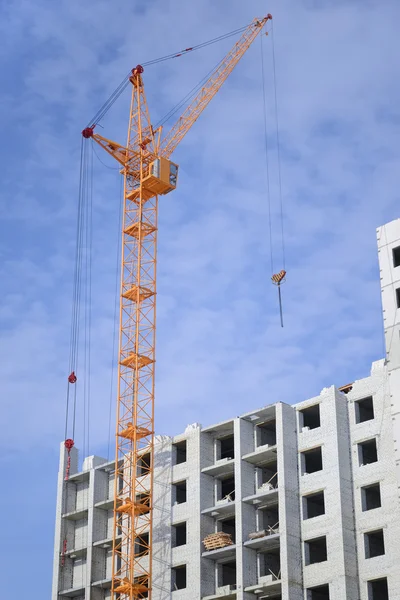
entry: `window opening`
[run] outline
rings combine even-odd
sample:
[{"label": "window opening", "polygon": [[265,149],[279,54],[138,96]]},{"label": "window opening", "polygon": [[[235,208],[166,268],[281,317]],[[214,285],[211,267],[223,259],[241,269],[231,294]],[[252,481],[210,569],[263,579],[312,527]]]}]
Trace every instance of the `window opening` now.
[{"label": "window opening", "polygon": [[230,458],[234,459],[234,436],[232,435],[221,439],[217,440],[217,460],[221,459]]},{"label": "window opening", "polygon": [[265,531],[266,535],[270,535],[274,534],[278,532],[279,522],[279,515],[278,504],[267,508],[259,509],[257,516],[258,520],[258,531]]},{"label": "window opening", "polygon": [[320,404],[315,405],[311,406],[300,411],[301,423],[301,428],[314,429],[320,427]]},{"label": "window opening", "polygon": [[148,554],[149,550],[149,533],[142,533],[140,536],[136,537],[135,542],[135,554],[136,556],[140,555],[143,556]]},{"label": "window opening", "polygon": [[228,477],[230,478],[223,479],[221,480],[220,491],[220,498],[217,499],[219,500],[224,500],[233,501],[235,498],[235,481],[234,477]]},{"label": "window opening", "polygon": [[376,462],[378,461],[377,452],[376,439],[375,438],[358,444],[359,456],[359,462],[360,466],[362,466]]},{"label": "window opening", "polygon": [[235,517],[223,520],[217,522],[217,530],[230,535],[233,543],[235,543]]},{"label": "window opening", "polygon": [[183,565],[172,568],[172,591],[178,590],[186,588],[186,565]]},{"label": "window opening", "polygon": [[397,247],[392,249],[393,260],[393,264],[394,268],[400,266],[400,246]]},{"label": "window opening", "polygon": [[273,462],[264,467],[256,467],[256,489],[260,490],[271,490],[276,488],[278,484],[277,462]]},{"label": "window opening", "polygon": [[302,453],[302,470],[303,474],[308,474],[313,473],[319,471],[323,469],[322,456],[322,449],[323,448],[319,447]]},{"label": "window opening", "polygon": [[146,453],[146,454],[141,455],[138,460],[137,467],[137,475],[140,476],[144,476],[148,474],[150,470],[151,464],[151,457],[150,453]]},{"label": "window opening", "polygon": [[305,564],[309,565],[326,561],[327,559],[327,549],[326,536],[321,537],[313,539],[305,542]]},{"label": "window opening", "polygon": [[178,482],[172,485],[172,500],[173,504],[181,504],[186,502],[187,498],[187,483],[185,479],[184,481]]},{"label": "window opening", "polygon": [[373,398],[369,396],[368,398],[362,399],[355,402],[356,424],[368,421],[374,419],[374,415]]},{"label": "window opening", "polygon": [[365,556],[367,559],[386,554],[385,553],[384,538],[384,534],[382,529],[366,533],[364,534],[365,550]]},{"label": "window opening", "polygon": [[219,565],[219,587],[223,586],[232,585],[236,585],[236,561],[231,562],[223,563]]},{"label": "window opening", "polygon": [[368,600],[389,600],[388,585],[386,577],[381,579],[374,580],[368,582]]},{"label": "window opening", "polygon": [[377,483],[361,488],[362,511],[366,511],[381,507],[381,500],[380,485],[381,484]]},{"label": "window opening", "polygon": [[184,441],[173,444],[174,453],[175,465],[181,464],[186,462],[187,460],[187,443],[185,439]]},{"label": "window opening", "polygon": [[188,523],[184,522],[179,524],[173,525],[172,530],[172,547],[178,547],[187,544],[187,524]]},{"label": "window opening", "polygon": [[274,580],[279,580],[281,577],[280,557],[280,553],[279,549],[275,549],[265,553],[259,553],[258,557],[259,569],[259,576],[262,577],[273,575],[272,576]]},{"label": "window opening", "polygon": [[270,421],[256,425],[255,431],[256,433],[256,446],[258,447],[266,445],[276,445],[276,421],[271,419]]},{"label": "window opening", "polygon": [[329,588],[329,584],[324,584],[326,585],[323,585],[311,588],[308,588],[307,593],[307,600],[330,600]]},{"label": "window opening", "polygon": [[303,497],[303,517],[305,520],[319,516],[324,515],[325,513],[324,492],[323,491],[312,494]]}]

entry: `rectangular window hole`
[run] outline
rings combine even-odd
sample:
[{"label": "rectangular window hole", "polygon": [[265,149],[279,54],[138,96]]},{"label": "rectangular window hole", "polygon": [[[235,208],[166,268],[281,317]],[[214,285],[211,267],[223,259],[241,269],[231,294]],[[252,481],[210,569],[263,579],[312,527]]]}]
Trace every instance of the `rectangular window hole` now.
[{"label": "rectangular window hole", "polygon": [[374,414],[373,399],[372,397],[367,397],[369,398],[362,399],[355,402],[356,423],[360,423],[375,419],[374,418]]},{"label": "rectangular window hole", "polygon": [[303,475],[313,473],[322,470],[323,466],[322,459],[322,449],[323,448],[319,447],[314,449],[306,451],[302,453],[302,471]]},{"label": "rectangular window hole", "polygon": [[173,444],[174,460],[174,464],[176,465],[181,464],[186,462],[187,458],[187,444],[186,440]]},{"label": "rectangular window hole", "polygon": [[266,445],[276,445],[276,420],[270,420],[270,421],[256,425],[255,431],[256,435],[256,446],[258,447]]},{"label": "rectangular window hole", "polygon": [[362,488],[361,489],[362,510],[366,511],[381,507],[381,503],[380,484],[376,482],[376,484],[369,485]]},{"label": "rectangular window hole", "polygon": [[175,504],[181,504],[186,502],[187,498],[187,484],[186,480],[172,484],[172,503]]},{"label": "rectangular window hole", "polygon": [[279,512],[278,505],[275,505],[264,508],[260,508],[257,512],[257,530],[260,531],[265,530],[268,534],[272,534],[278,531],[279,523]]},{"label": "rectangular window hole", "polygon": [[234,438],[233,434],[228,436],[217,440],[217,460],[228,458],[234,458]]},{"label": "rectangular window hole", "polygon": [[320,405],[316,403],[316,405],[306,408],[300,411],[301,419],[301,424],[302,428],[314,429],[320,427]]},{"label": "rectangular window hole", "polygon": [[218,486],[218,491],[220,495],[217,499],[220,500],[224,500],[233,501],[235,498],[235,481],[234,477],[229,477],[224,479],[220,480],[220,486]]},{"label": "rectangular window hole", "polygon": [[392,249],[393,260],[393,264],[394,268],[400,266],[400,246],[397,247]]},{"label": "rectangular window hole", "polygon": [[264,553],[260,552],[258,555],[258,569],[260,577],[268,576],[272,575],[273,579],[277,580],[281,578],[280,550],[279,549],[274,549]]},{"label": "rectangular window hole", "polygon": [[364,534],[365,552],[365,556],[367,559],[386,554],[385,553],[384,538],[384,534],[382,529],[370,532]]},{"label": "rectangular window hole", "polygon": [[146,453],[146,454],[141,455],[138,460],[137,467],[137,475],[140,476],[144,476],[148,474],[149,474],[151,466],[151,457],[150,453]]},{"label": "rectangular window hole", "polygon": [[172,591],[178,590],[186,588],[186,565],[183,565],[172,568]]},{"label": "rectangular window hole", "polygon": [[400,288],[397,288],[396,291],[396,300],[397,308],[400,308]]},{"label": "rectangular window hole", "polygon": [[324,492],[323,491],[312,494],[303,497],[303,516],[304,520],[313,518],[325,514]]},{"label": "rectangular window hole", "polygon": [[387,578],[382,578],[368,582],[368,600],[389,600],[388,585]]},{"label": "rectangular window hole", "polygon": [[322,537],[313,539],[305,542],[305,564],[309,565],[326,561],[327,559],[327,548],[326,537],[324,536]]},{"label": "rectangular window hole", "polygon": [[376,440],[374,437],[373,439],[362,442],[358,444],[359,461],[360,467],[365,465],[374,463],[378,461],[377,452]]},{"label": "rectangular window hole", "polygon": [[226,586],[230,585],[235,586],[236,584],[236,562],[234,561],[223,563],[218,565],[218,587]]},{"label": "rectangular window hole", "polygon": [[323,585],[307,589],[307,600],[330,600],[329,588],[329,584],[324,584],[326,585]]},{"label": "rectangular window hole", "polygon": [[233,543],[235,543],[235,518],[229,518],[231,519],[227,519],[219,521],[218,520],[217,527],[218,531],[221,531],[230,535]]},{"label": "rectangular window hole", "polygon": [[182,522],[184,523],[177,524],[172,526],[172,547],[178,547],[186,544],[187,537],[187,526],[186,522]]},{"label": "rectangular window hole", "polygon": [[148,554],[149,550],[149,533],[142,533],[140,536],[136,537],[135,542],[135,556],[143,556]]}]

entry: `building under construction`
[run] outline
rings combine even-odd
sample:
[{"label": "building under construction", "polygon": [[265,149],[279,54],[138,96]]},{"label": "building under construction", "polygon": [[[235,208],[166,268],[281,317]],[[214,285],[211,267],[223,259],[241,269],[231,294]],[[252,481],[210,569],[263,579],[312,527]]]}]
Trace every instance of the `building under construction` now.
[{"label": "building under construction", "polygon": [[[155,436],[153,466],[145,447],[141,452],[136,475],[144,491],[150,483],[150,465],[153,475],[152,565],[148,565],[149,531],[135,540],[135,553],[144,570],[152,573],[152,590],[138,595],[156,600],[210,600],[221,598],[236,600],[400,600],[400,311],[400,219],[377,229],[386,351],[386,357],[372,364],[371,375],[340,388],[324,388],[318,396],[292,406],[278,401],[206,428],[193,423],[178,437]],[[63,442],[61,449],[57,507],[52,599],[101,600],[111,599],[115,481],[115,464],[99,457],[87,457],[78,471],[78,449],[66,449]],[[142,508],[145,520],[146,494],[134,500]]]}]

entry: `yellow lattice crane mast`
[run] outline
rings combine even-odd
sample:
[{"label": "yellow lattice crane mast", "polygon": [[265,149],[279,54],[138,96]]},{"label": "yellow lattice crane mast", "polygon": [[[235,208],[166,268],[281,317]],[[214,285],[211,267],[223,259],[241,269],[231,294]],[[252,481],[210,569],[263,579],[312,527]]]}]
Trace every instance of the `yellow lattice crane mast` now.
[{"label": "yellow lattice crane mast", "polygon": [[196,96],[166,136],[162,138],[162,128],[153,129],[146,100],[142,76],[143,68],[139,64],[131,73],[132,94],[127,144],[123,146],[94,132],[94,126],[84,129],[82,133],[85,138],[91,138],[119,162],[124,179],[124,199],[120,310],[119,364],[116,435],[116,471],[115,475],[112,577],[112,599],[129,600],[140,598],[151,598],[152,586],[153,450],[154,424],[155,348],[157,233],[158,196],[171,192],[177,186],[178,166],[169,160],[174,150],[211,100],[271,17],[267,16],[261,19],[255,19],[244,31],[232,49],[218,65]]}]

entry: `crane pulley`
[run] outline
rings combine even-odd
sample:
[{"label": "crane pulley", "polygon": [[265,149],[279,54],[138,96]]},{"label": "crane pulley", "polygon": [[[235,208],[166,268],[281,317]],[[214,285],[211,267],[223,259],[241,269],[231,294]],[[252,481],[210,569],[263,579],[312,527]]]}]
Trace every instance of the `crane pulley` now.
[{"label": "crane pulley", "polygon": [[167,134],[163,136],[162,126],[153,129],[146,99],[143,78],[143,66],[137,65],[129,75],[132,91],[127,143],[122,145],[98,134],[94,129],[100,116],[81,132],[84,139],[92,139],[119,163],[124,180],[122,239],[122,257],[120,291],[120,318],[116,439],[112,579],[111,596],[113,600],[132,600],[138,598],[151,598],[152,588],[153,463],[154,425],[154,399],[156,304],[156,260],[158,217],[158,197],[167,194],[176,188],[178,179],[178,165],[170,160],[171,155],[196,121],[272,16],[268,14],[265,18],[256,19],[247,27],[233,47],[213,71],[198,93]]}]

